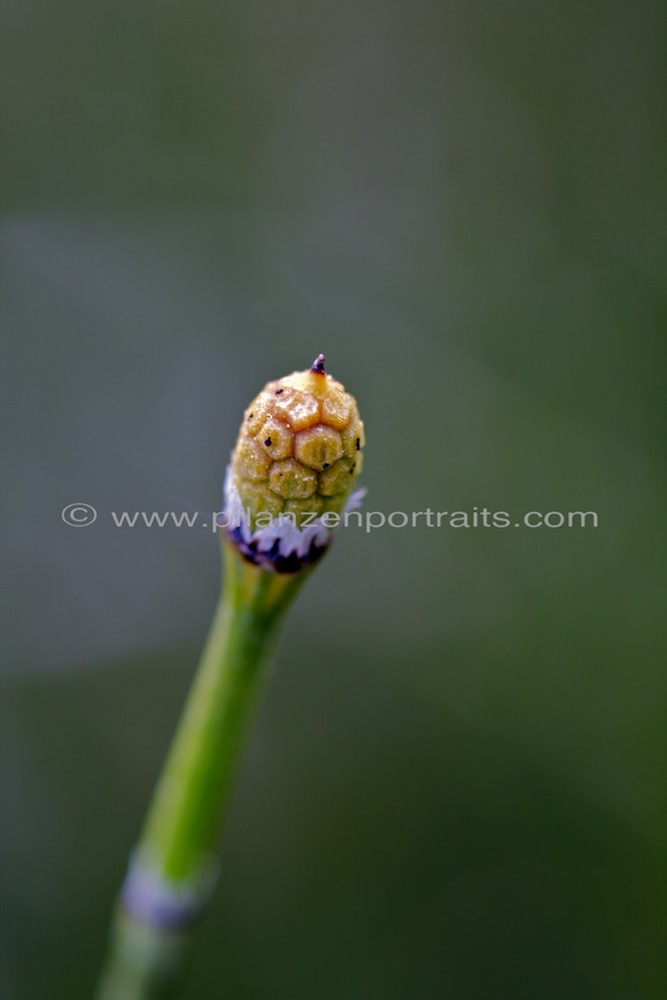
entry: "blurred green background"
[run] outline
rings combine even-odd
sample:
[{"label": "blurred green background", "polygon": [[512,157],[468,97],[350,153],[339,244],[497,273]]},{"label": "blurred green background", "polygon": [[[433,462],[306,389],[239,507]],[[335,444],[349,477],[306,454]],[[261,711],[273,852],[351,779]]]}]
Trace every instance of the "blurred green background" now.
[{"label": "blurred green background", "polygon": [[[598,3],[260,2],[6,2],[3,13],[0,178],[6,475],[2,509],[5,656],[0,686],[2,996],[11,1000],[86,1000],[103,953],[109,910],[202,644],[218,588],[218,545],[207,529],[114,529],[110,510],[213,510],[242,409],[264,382],[327,355],[330,371],[357,395],[367,427],[368,510],[597,510],[598,529],[344,530],[292,614],[241,773],[224,849],[221,884],[197,954],[187,998],[400,1000],[404,998],[634,1000],[665,995],[665,683],[664,266],[665,260],[664,5],[655,0]],[[76,500],[95,505],[99,520],[84,530],[65,526],[59,511]]]}]

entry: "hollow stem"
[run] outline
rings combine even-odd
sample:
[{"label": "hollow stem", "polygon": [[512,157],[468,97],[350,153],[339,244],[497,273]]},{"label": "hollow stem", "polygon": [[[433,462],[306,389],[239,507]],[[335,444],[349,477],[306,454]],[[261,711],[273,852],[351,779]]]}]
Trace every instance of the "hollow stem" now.
[{"label": "hollow stem", "polygon": [[196,923],[215,884],[218,847],[236,765],[251,711],[256,701],[270,653],[285,612],[310,571],[282,575],[246,562],[234,546],[225,541],[225,585],[186,705],[149,808],[142,835],[134,852],[115,915],[108,961],[98,988],[97,1000],[159,1000],[177,995]]}]

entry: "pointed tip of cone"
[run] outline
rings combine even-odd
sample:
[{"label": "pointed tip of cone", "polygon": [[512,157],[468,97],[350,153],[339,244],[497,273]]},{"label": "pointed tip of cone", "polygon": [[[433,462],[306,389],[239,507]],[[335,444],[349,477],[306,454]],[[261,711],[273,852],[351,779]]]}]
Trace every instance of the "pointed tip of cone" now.
[{"label": "pointed tip of cone", "polygon": [[314,361],[310,367],[310,371],[317,374],[326,374],[325,363],[325,358],[323,354],[319,354]]}]

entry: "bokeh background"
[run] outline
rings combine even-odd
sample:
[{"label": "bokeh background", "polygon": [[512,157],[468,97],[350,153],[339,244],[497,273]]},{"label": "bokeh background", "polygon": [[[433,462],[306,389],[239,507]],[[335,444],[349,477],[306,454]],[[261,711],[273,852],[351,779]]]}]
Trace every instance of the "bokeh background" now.
[{"label": "bokeh background", "polygon": [[[453,997],[462,1000],[649,1000],[665,991],[665,486],[663,447],[665,165],[663,5],[657,0],[597,3],[269,2],[6,2],[3,15],[1,211],[5,475],[2,505],[4,662],[0,686],[2,995],[10,1000],[89,998],[104,949],[108,913],[206,632],[218,588],[218,545],[208,529],[115,529],[111,510],[213,511],[242,409],[264,382],[327,355],[330,369],[358,398],[366,421],[368,509],[598,511],[598,529],[428,529],[342,532],[291,617],[243,766],[223,853],[222,881],[197,954],[187,998],[370,1000]],[[59,511],[76,500],[95,505],[99,520],[85,530],[65,526]]]}]

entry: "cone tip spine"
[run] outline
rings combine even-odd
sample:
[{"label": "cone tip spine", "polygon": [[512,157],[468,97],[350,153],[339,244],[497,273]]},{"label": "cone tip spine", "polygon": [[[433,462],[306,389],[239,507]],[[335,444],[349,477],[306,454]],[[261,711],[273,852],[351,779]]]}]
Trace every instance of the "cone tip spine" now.
[{"label": "cone tip spine", "polygon": [[310,368],[310,372],[317,374],[324,375],[326,374],[325,361],[325,357],[323,354],[319,354],[313,362]]}]

